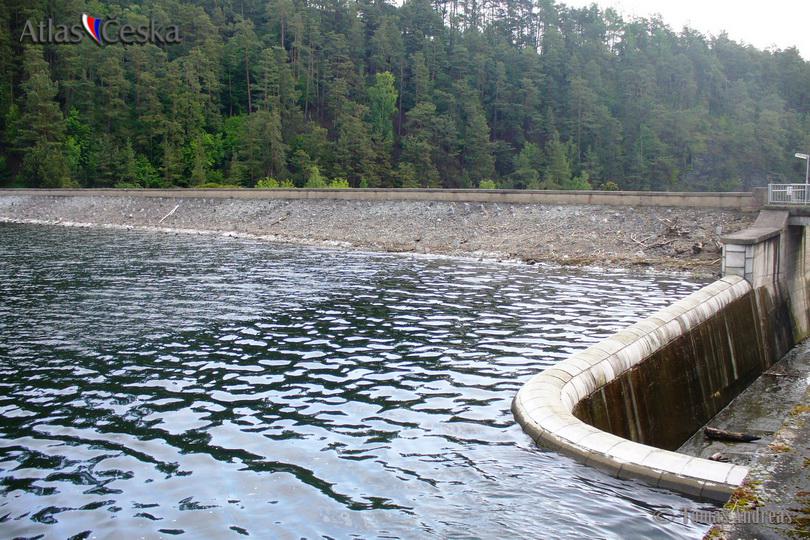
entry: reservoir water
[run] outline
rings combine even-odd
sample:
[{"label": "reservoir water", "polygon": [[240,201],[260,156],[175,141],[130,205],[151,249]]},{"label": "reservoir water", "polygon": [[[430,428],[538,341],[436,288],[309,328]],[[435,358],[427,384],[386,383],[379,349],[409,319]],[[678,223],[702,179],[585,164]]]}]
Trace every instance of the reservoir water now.
[{"label": "reservoir water", "polygon": [[0,537],[89,538],[181,537],[192,538],[699,538],[708,527],[683,523],[683,510],[713,507],[638,482],[618,480],[534,445],[514,422],[509,404],[522,383],[539,370],[699,288],[704,283],[690,278],[506,264],[462,259],[368,253],[286,245],[224,236],[0,224]]}]

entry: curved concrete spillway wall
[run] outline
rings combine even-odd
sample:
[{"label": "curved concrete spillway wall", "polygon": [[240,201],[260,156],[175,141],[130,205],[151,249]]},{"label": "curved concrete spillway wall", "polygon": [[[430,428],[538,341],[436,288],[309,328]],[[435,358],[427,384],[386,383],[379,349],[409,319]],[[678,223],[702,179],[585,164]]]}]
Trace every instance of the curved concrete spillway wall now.
[{"label": "curved concrete spillway wall", "polygon": [[672,305],[534,376],[520,389],[513,402],[513,413],[526,432],[540,445],[569,455],[621,478],[639,478],[661,487],[704,498],[725,501],[746,476],[748,468],[680,454],[663,448],[676,448],[703,425],[778,357],[783,347],[781,337],[768,330],[772,325],[762,318],[759,306],[763,300],[745,279],[730,275],[707,286]]}]

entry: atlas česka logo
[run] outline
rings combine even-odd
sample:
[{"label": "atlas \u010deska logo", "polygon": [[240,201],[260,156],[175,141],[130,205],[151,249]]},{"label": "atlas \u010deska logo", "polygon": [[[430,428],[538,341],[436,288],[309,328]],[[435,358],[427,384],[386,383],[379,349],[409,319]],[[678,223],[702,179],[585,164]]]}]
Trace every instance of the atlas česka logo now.
[{"label": "atlas \u010deska logo", "polygon": [[106,20],[82,14],[81,25],[77,24],[71,25],[55,24],[51,18],[36,25],[30,20],[26,21],[19,41],[27,39],[34,43],[74,44],[79,43],[85,33],[98,45],[121,43],[127,45],[151,43],[160,45],[169,44],[176,44],[182,41],[178,25],[159,26],[151,18],[148,24],[133,25],[113,19]]}]

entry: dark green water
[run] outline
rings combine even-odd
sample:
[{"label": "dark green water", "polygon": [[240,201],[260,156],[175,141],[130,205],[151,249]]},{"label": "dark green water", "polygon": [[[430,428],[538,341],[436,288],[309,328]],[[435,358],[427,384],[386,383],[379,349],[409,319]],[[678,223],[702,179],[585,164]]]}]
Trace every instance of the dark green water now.
[{"label": "dark green water", "polygon": [[[286,246],[234,238],[0,224],[0,537],[152,537],[365,538],[572,538],[699,537],[706,528],[680,525],[681,508],[699,508],[698,503],[639,483],[620,481],[534,446],[514,422],[508,406],[521,384],[540,369],[698,288],[700,284],[672,278],[540,268],[452,259],[386,255]],[[658,523],[650,517],[653,510],[674,514],[676,523]]]}]

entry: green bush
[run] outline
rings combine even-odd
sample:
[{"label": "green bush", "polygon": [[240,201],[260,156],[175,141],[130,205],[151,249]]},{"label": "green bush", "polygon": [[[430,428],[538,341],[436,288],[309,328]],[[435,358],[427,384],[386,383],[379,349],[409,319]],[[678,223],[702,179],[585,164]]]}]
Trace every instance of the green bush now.
[{"label": "green bush", "polygon": [[293,184],[291,180],[277,180],[270,177],[266,177],[258,181],[255,187],[261,189],[295,189],[295,185]]},{"label": "green bush", "polygon": [[589,175],[587,172],[583,172],[581,175],[574,177],[570,180],[564,183],[564,188],[574,190],[591,190],[592,187],[589,181]]},{"label": "green bush", "polygon": [[481,180],[479,183],[479,189],[496,189],[497,187],[496,183],[493,180],[489,179],[484,179],[486,180]]},{"label": "green bush", "polygon": [[328,184],[328,188],[333,189],[349,189],[350,187],[348,180],[344,178],[335,178]]},{"label": "green bush", "polygon": [[611,181],[608,181],[603,184],[602,183],[601,189],[604,191],[619,191],[619,187],[615,182]]},{"label": "green bush", "polygon": [[321,174],[319,169],[317,165],[312,165],[310,169],[308,178],[303,188],[327,188],[327,179]]},{"label": "green bush", "polygon": [[131,182],[118,182],[113,186],[117,189],[142,189],[143,187],[144,186],[137,184],[139,183]]},{"label": "green bush", "polygon": [[279,183],[276,179],[269,177],[259,179],[255,187],[261,189],[276,189],[279,187]]},{"label": "green bush", "polygon": [[195,188],[206,189],[237,189],[242,187],[241,185],[228,183],[205,182],[201,184],[194,186]]},{"label": "green bush", "polygon": [[206,174],[206,180],[208,183],[223,184],[227,184],[223,171],[217,170],[208,170]]},{"label": "green bush", "polygon": [[165,187],[164,183],[158,172],[148,159],[144,156],[139,154],[136,158],[135,163],[135,177],[138,187]]}]

